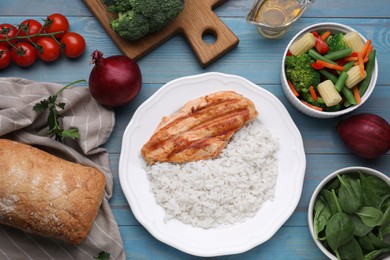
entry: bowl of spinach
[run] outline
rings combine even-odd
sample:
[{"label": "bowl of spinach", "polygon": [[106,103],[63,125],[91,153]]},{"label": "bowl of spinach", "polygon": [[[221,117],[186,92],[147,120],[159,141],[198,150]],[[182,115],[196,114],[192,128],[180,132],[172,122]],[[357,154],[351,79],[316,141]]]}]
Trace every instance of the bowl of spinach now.
[{"label": "bowl of spinach", "polygon": [[331,259],[384,259],[390,256],[390,178],[385,174],[373,169],[365,167],[355,166],[341,169],[334,172],[327,176],[316,188],[311,198],[308,209],[308,222],[311,235],[314,241],[323,253]]}]

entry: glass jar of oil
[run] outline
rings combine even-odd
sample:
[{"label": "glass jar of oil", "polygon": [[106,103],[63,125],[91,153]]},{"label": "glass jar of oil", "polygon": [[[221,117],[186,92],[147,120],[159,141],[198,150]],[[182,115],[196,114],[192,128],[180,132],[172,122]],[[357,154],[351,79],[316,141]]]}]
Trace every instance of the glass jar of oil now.
[{"label": "glass jar of oil", "polygon": [[286,32],[291,24],[298,20],[298,19],[304,12],[307,8],[311,0],[256,0],[253,5],[247,17],[247,22],[251,23],[256,25],[258,30],[260,34],[266,38],[274,39],[282,37]]}]

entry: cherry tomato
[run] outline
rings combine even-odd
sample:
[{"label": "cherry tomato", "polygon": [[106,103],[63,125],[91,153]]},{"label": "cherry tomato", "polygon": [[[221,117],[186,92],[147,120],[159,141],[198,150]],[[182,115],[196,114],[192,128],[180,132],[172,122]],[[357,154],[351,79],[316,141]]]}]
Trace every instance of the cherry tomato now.
[{"label": "cherry tomato", "polygon": [[[33,35],[42,32],[42,24],[36,20],[32,19],[28,19],[20,23],[18,30],[19,28],[19,36],[24,36]],[[36,42],[40,37],[37,36],[29,38],[34,42]],[[28,41],[26,38],[25,41]]]},{"label": "cherry tomato", "polygon": [[0,46],[0,69],[4,69],[5,68],[10,64],[12,59],[10,50],[5,46],[1,45]]},{"label": "cherry tomato", "polygon": [[37,54],[38,58],[43,61],[48,62],[52,62],[58,59],[61,53],[61,49],[60,45],[56,42],[56,40],[51,37],[46,36],[39,39],[36,43],[38,45]]},{"label": "cherry tomato", "polygon": [[27,67],[32,65],[35,61],[37,56],[35,48],[30,44],[26,42],[20,42],[15,45],[16,48],[12,48],[11,54],[13,59],[16,64],[22,67]]},{"label": "cherry tomato", "polygon": [[[17,39],[12,39],[13,38],[16,36],[17,32],[17,28],[14,26],[10,24],[4,23],[5,24],[0,24],[0,40],[4,40],[8,38],[13,40],[10,40],[11,43],[14,44],[17,42]],[[9,43],[5,41],[1,41],[0,44],[1,45],[8,47],[11,45]]]},{"label": "cherry tomato", "polygon": [[63,33],[53,35],[58,39],[60,39],[63,35],[69,31],[69,23],[67,18],[63,15],[58,13],[54,13],[54,14],[49,15],[46,20],[47,25],[45,25],[45,32],[48,33],[60,32],[62,31]]},{"label": "cherry tomato", "polygon": [[69,58],[76,58],[80,56],[84,53],[86,45],[86,43],[84,39],[80,34],[73,32],[67,32],[61,39],[61,43],[64,45],[63,50],[65,55]]}]

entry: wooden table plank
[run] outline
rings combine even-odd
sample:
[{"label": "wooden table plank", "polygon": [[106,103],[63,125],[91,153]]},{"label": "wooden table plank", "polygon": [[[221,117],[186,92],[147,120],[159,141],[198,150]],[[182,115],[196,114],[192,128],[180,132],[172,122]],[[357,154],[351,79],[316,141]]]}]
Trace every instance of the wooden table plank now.
[{"label": "wooden table plank", "polygon": [[[390,13],[389,11],[390,7],[388,0],[362,1],[353,1],[327,0],[325,1],[317,0],[304,15],[304,17],[337,18],[341,17],[352,18],[362,17],[369,18],[390,18]],[[69,0],[65,1],[59,0],[39,0],[39,5],[37,1],[17,0],[4,0],[0,9],[0,16],[44,16],[54,12],[59,12],[69,16],[93,16],[88,9],[80,0]],[[232,0],[217,9],[216,13],[221,16],[228,17],[246,17],[247,14],[254,0]]]},{"label": "wooden table plank", "polygon": [[[338,22],[351,26],[373,41],[373,45],[377,48],[378,55],[379,71],[378,85],[390,85],[390,73],[386,73],[386,69],[390,67],[389,50],[387,38],[389,33],[385,28],[390,23],[390,19],[370,19],[368,24],[367,19],[327,19],[321,20],[309,18],[302,19],[289,30],[284,38],[277,41],[267,40],[260,37],[256,31],[255,27],[246,23],[244,19],[224,18],[223,20],[240,39],[239,46],[206,68],[200,66],[190,48],[183,38],[179,36],[173,38],[143,58],[138,63],[142,71],[144,83],[164,83],[179,77],[213,71],[239,75],[248,79],[257,84],[269,84],[280,85],[280,69],[283,52],[291,38],[300,30],[314,23],[323,21]],[[70,17],[71,30],[81,33],[86,39],[87,47],[83,56],[76,60],[72,60],[62,57],[57,61],[51,64],[46,64],[39,61],[31,68],[21,69],[14,65],[0,72],[0,76],[18,76],[22,70],[24,77],[35,80],[41,80],[57,82],[69,82],[79,79],[88,79],[92,66],[90,62],[90,54],[96,49],[101,49],[106,57],[121,54],[94,18],[78,17]],[[6,20],[0,16],[0,23],[5,21],[16,24],[22,21],[24,17],[12,17]]]},{"label": "wooden table plank", "polygon": [[[229,27],[240,39],[239,46],[205,69],[201,67],[184,39],[178,36],[173,38],[140,60],[139,64],[143,75],[144,84],[138,97],[130,104],[116,110],[116,125],[110,139],[105,145],[110,154],[110,163],[114,178],[114,191],[110,203],[119,225],[128,259],[199,259],[164,244],[152,237],[136,220],[121,189],[118,174],[118,166],[123,132],[138,106],[143,102],[165,83],[179,77],[214,71],[242,76],[273,93],[287,108],[302,134],[307,158],[307,165],[302,194],[296,210],[279,231],[269,241],[244,253],[231,256],[218,257],[218,259],[326,259],[324,255],[317,249],[309,234],[307,223],[307,208],[312,193],[320,181],[330,173],[340,168],[355,165],[371,167],[390,175],[390,153],[376,160],[362,160],[353,155],[341,142],[335,130],[335,125],[338,119],[314,119],[302,114],[292,107],[283,94],[280,84],[280,69],[282,54],[285,47],[294,34],[306,26],[319,22],[340,22],[355,28],[367,38],[371,38],[378,52],[379,74],[377,86],[370,99],[355,113],[370,112],[380,115],[390,121],[390,74],[387,70],[390,66],[390,44],[389,40],[390,6],[387,0],[365,1],[342,1],[336,0],[316,1],[304,15],[287,33],[283,39],[272,41],[261,38],[257,33],[255,27],[246,23],[245,18],[253,0],[231,0],[214,10]],[[38,5],[36,1],[18,0],[4,0],[0,9],[0,23],[9,23],[16,24],[27,18],[44,19],[48,14],[59,12],[68,16],[72,30],[81,33],[87,41],[87,50],[81,58],[74,60],[69,60],[64,57],[52,64],[36,63],[31,68],[23,69],[13,66],[0,72],[0,77],[23,77],[39,81],[66,83],[79,79],[88,79],[92,65],[89,65],[91,52],[98,48],[107,56],[120,54],[119,50],[105,32],[98,22],[80,0],[40,0]]]}]

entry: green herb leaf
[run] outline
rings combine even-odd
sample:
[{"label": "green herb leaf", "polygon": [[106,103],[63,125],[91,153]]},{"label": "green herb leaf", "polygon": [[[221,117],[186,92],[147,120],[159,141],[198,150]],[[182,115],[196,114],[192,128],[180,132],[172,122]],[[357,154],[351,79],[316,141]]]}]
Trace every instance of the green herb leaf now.
[{"label": "green herb leaf", "polygon": [[109,260],[110,258],[110,254],[108,252],[103,251],[99,252],[99,253],[97,257],[95,257],[95,259],[102,260]]},{"label": "green herb leaf", "polygon": [[80,137],[80,133],[79,135],[78,130],[77,128],[71,128],[67,130],[63,130],[61,134],[62,138],[66,138],[67,137],[72,139],[76,139]]},{"label": "green herb leaf", "polygon": [[39,102],[33,106],[33,110],[41,113],[47,110],[49,111],[47,122],[49,127],[49,133],[50,137],[54,137],[55,140],[63,142],[64,138],[78,139],[80,136],[77,128],[73,128],[66,130],[61,127],[60,120],[62,117],[57,109],[57,108],[64,109],[66,104],[62,102],[56,103],[59,95],[67,88],[77,83],[81,82],[86,80],[79,80],[69,84],[65,86],[59,90],[52,96],[50,96],[46,99]]},{"label": "green herb leaf", "polygon": [[65,105],[65,103],[58,103],[57,106],[58,107],[62,109],[64,109]]},{"label": "green herb leaf", "polygon": [[49,104],[48,100],[43,100],[38,103],[34,105],[33,110],[37,111],[38,112],[42,112],[46,110],[48,108]]}]

